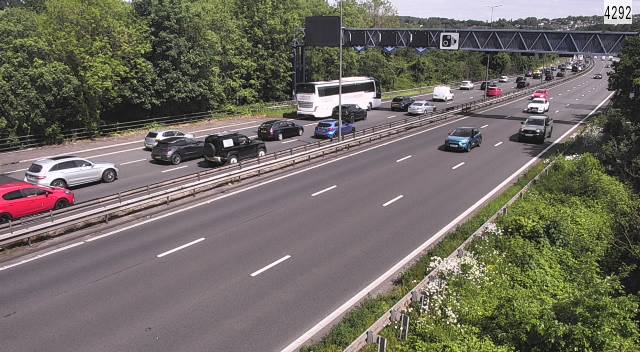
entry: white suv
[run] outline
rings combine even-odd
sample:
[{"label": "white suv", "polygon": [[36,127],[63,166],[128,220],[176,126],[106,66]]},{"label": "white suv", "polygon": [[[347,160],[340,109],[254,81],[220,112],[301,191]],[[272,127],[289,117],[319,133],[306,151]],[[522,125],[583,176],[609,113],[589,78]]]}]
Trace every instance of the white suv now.
[{"label": "white suv", "polygon": [[174,137],[179,137],[194,138],[193,134],[186,133],[176,130],[167,130],[165,131],[152,131],[147,134],[144,141],[144,145],[145,149],[153,149],[158,142],[167,138]]},{"label": "white suv", "polygon": [[44,186],[49,186],[65,188],[72,186],[99,181],[107,183],[113,182],[117,179],[119,172],[118,168],[113,163],[94,163],[85,159],[71,156],[60,156],[39,160],[34,162],[25,173],[24,181],[34,184]]}]

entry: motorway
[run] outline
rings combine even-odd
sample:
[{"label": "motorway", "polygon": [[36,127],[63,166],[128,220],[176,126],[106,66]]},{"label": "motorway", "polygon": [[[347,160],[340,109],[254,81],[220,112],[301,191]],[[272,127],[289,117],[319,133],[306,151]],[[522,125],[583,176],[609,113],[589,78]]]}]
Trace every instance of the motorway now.
[{"label": "motorway", "polygon": [[[142,149],[142,142],[135,144],[128,142],[122,144],[115,142],[112,147],[98,150],[94,150],[90,144],[67,151],[67,155],[71,154],[94,161],[101,161],[112,162],[120,166],[120,177],[116,182],[109,184],[96,183],[72,188],[76,197],[76,203],[99,198],[140,187],[211,169],[213,167],[201,159],[190,160],[174,166],[166,163],[160,163],[150,160],[150,152]],[[284,150],[301,145],[313,143],[317,140],[312,137],[317,121],[301,120],[294,121],[305,127],[304,136],[286,139],[282,141],[267,141],[267,151],[271,152]],[[390,103],[386,102],[381,108],[369,112],[367,120],[356,123],[358,129],[369,127],[382,123],[407,118],[406,112],[390,111]],[[436,113],[447,107],[479,99],[484,95],[477,84],[475,89],[470,91],[464,90],[456,90],[454,102],[433,102],[437,107]],[[215,133],[225,130],[236,131],[255,138],[259,122],[240,125],[232,123],[225,127],[203,132],[190,130],[199,139],[203,140],[208,133]],[[0,173],[19,179],[23,179],[25,170],[31,164],[30,160],[12,160],[13,164],[4,165],[0,166]],[[512,82],[498,84],[503,88],[505,93],[516,90],[512,77]],[[37,152],[39,158],[50,156],[51,150],[46,147]],[[532,86],[540,83],[540,80],[530,80]],[[430,100],[430,95],[422,97]],[[18,159],[20,154],[15,154]]]},{"label": "motorway", "polygon": [[[417,129],[406,135],[292,172],[202,202],[145,223],[134,223],[107,236],[93,235],[52,252],[38,253],[0,266],[0,337],[5,351],[281,351],[331,313],[336,310],[470,208],[576,124],[612,94],[606,90],[606,80],[595,80],[588,74],[569,83],[552,88],[551,115],[555,121],[553,139],[542,145],[515,142],[515,135],[525,114],[521,112],[527,101],[522,99],[490,108],[467,117],[452,120],[440,126]],[[482,129],[484,144],[468,153],[450,153],[439,149],[448,131],[454,126],[476,126]],[[597,62],[593,73],[603,72],[603,63]],[[374,115],[384,119],[390,112],[377,111]]]}]

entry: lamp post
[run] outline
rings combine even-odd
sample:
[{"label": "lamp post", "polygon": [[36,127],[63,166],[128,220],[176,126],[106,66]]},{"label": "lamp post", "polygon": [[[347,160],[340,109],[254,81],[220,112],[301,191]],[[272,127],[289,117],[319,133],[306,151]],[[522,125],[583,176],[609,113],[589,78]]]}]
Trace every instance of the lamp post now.
[{"label": "lamp post", "polygon": [[340,32],[339,55],[339,96],[338,119],[338,136],[339,136],[338,140],[342,141],[343,138],[342,133],[342,90],[343,60],[343,19],[342,0],[339,1],[340,15]]},{"label": "lamp post", "polygon": [[[489,68],[490,56],[488,52],[487,54],[487,60],[486,71],[485,98],[487,97],[487,93],[489,84]],[[485,7],[491,7],[490,27],[491,29],[492,27],[492,23],[493,13],[495,8],[503,6],[503,5],[499,4],[501,5],[490,5]]]}]

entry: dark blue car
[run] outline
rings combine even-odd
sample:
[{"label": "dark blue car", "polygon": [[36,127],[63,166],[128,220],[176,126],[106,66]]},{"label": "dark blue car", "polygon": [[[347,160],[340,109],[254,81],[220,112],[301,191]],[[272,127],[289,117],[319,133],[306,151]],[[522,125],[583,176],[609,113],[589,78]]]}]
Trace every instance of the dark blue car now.
[{"label": "dark blue car", "polygon": [[[327,119],[319,122],[315,128],[314,137],[319,138],[334,138],[338,137],[338,120],[334,119]],[[355,132],[355,127],[352,123],[348,123],[343,120],[342,127],[342,133],[343,135]]]},{"label": "dark blue car", "polygon": [[447,150],[457,150],[469,152],[473,147],[480,146],[482,140],[482,136],[479,128],[471,127],[460,127],[453,130],[447,137],[444,145]]}]

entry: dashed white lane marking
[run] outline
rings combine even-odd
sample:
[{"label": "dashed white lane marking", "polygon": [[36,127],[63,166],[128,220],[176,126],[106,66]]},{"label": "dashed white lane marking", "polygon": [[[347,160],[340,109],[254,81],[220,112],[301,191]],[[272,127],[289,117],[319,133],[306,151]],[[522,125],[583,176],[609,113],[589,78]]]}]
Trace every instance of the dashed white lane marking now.
[{"label": "dashed white lane marking", "polygon": [[402,195],[400,195],[390,200],[383,204],[381,205],[384,207],[386,207],[403,198],[404,196]]},{"label": "dashed white lane marking", "polygon": [[559,110],[556,110],[555,113],[559,113]]},{"label": "dashed white lane marking", "polygon": [[253,139],[257,138],[259,136],[255,135],[251,135],[253,136],[248,136],[248,138]]},{"label": "dashed white lane marking", "polygon": [[553,100],[554,98],[555,97],[550,97],[550,100]]},{"label": "dashed white lane marking", "polygon": [[206,239],[204,238],[200,238],[198,239],[180,246],[175,248],[159,254],[155,257],[160,258],[183,249],[203,241]]},{"label": "dashed white lane marking", "polygon": [[452,170],[454,170],[464,165],[465,163],[466,162],[462,162],[452,167]]},{"label": "dashed white lane marking", "polygon": [[283,262],[291,258],[291,255],[287,255],[283,257],[260,269],[250,274],[251,277],[254,277],[266,271]]},{"label": "dashed white lane marking", "polygon": [[387,119],[395,118],[397,116],[395,115],[390,115],[392,116],[388,116]]},{"label": "dashed white lane marking", "polygon": [[398,163],[408,159],[412,157],[412,155],[407,155],[409,156],[406,156],[395,161]]},{"label": "dashed white lane marking", "polygon": [[480,128],[484,129],[484,128],[488,127],[488,124],[486,124],[480,127]]},{"label": "dashed white lane marking", "polygon": [[120,166],[127,165],[140,162],[149,160],[145,158],[146,159],[142,159],[126,162],[120,163]]},{"label": "dashed white lane marking", "polygon": [[296,139],[292,139],[294,140],[284,141],[280,142],[283,144],[285,144],[292,143],[300,140]]},{"label": "dashed white lane marking", "polygon": [[310,195],[313,197],[317,196],[323,193],[327,192],[336,188],[337,188],[337,185],[334,185],[319,191],[312,194]]},{"label": "dashed white lane marking", "polygon": [[163,173],[169,172],[181,169],[186,168],[189,166],[187,165],[183,165],[185,166],[181,166],[174,168],[161,171]]},{"label": "dashed white lane marking", "polygon": [[496,147],[497,147],[501,145],[502,144],[504,143],[501,141],[497,143],[493,146]]},{"label": "dashed white lane marking", "polygon": [[512,117],[512,115],[508,115],[508,116],[503,117],[506,119],[507,119],[511,117]]}]

